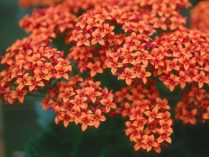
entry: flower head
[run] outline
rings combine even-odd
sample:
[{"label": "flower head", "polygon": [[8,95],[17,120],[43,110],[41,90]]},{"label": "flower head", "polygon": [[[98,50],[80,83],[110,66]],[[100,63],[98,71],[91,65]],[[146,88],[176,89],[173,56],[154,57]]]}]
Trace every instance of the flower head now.
[{"label": "flower head", "polygon": [[116,104],[113,101],[113,94],[105,88],[101,88],[99,82],[94,82],[91,78],[84,80],[77,75],[72,78],[70,78],[68,82],[63,82],[57,83],[56,87],[48,92],[47,96],[42,102],[44,109],[51,109],[55,111],[56,115],[56,121],[57,123],[62,121],[66,128],[70,122],[74,122],[76,124],[81,124],[83,132],[90,126],[98,128],[101,122],[106,120],[104,114],[108,113],[112,109],[116,108]]},{"label": "flower head", "polygon": [[154,150],[158,153],[161,149],[161,145],[166,142],[171,144],[171,139],[170,137],[173,132],[172,125],[172,121],[170,116],[168,103],[166,99],[159,98],[159,95],[155,88],[150,83],[150,86],[134,85],[124,88],[120,91],[116,93],[116,102],[122,106],[115,111],[121,114],[124,118],[128,118],[125,131],[126,135],[129,136],[130,140],[135,143],[134,148],[136,150],[146,150],[148,153],[150,150]]},{"label": "flower head", "polygon": [[185,124],[191,124],[193,125],[198,123],[199,122],[204,122],[209,119],[208,114],[209,116],[209,93],[207,90],[203,89],[198,89],[197,87],[193,86],[185,93],[184,94],[182,99],[177,105],[175,111],[176,109],[176,119],[180,120]]},{"label": "flower head", "polygon": [[49,47],[48,44],[49,42],[47,37],[43,36],[29,36],[29,37],[19,40],[7,49],[7,54],[1,58],[1,64],[6,65],[6,68],[0,72],[0,95],[3,96],[6,102],[13,104],[17,101],[23,103],[24,96],[30,92],[35,91],[49,84],[52,79],[58,79],[63,77],[67,79],[71,71],[71,67],[70,62],[63,58],[63,52],[57,50],[57,49]]},{"label": "flower head", "polygon": [[209,50],[208,52],[209,44],[209,37],[208,35],[197,30],[183,29],[185,30],[180,30],[169,34],[165,34],[160,37],[156,39],[156,47],[152,50],[151,57],[151,61],[150,61],[157,76],[160,76],[160,80],[172,91],[178,85],[183,88],[189,83],[197,83],[200,89],[204,84],[207,85],[209,84],[209,69],[208,71],[209,63]]},{"label": "flower head", "polygon": [[32,15],[27,15],[20,21],[20,25],[25,31],[30,32],[33,34],[43,34],[46,36],[54,38],[58,35],[63,33],[66,31],[70,31],[74,28],[74,24],[76,20],[76,17],[70,13],[68,9],[65,5],[61,4],[57,5],[46,8],[38,9],[33,10]]}]

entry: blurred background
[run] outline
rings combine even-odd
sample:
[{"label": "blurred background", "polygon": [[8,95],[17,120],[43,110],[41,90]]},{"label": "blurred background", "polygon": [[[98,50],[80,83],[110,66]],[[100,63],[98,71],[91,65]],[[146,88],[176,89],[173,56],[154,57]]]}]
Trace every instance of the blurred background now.
[{"label": "blurred background", "polygon": [[[176,122],[174,128],[173,143],[164,149],[161,154],[138,152],[134,152],[133,148],[127,137],[124,134],[124,123],[120,117],[115,117],[101,125],[100,129],[89,129],[86,133],[81,133],[80,128],[72,124],[72,125],[65,129],[62,125],[54,125],[54,115],[50,111],[46,112],[43,112],[40,106],[39,102],[41,98],[39,97],[28,97],[23,105],[12,105],[0,104],[0,157],[149,157],[209,157],[209,124],[190,126],[183,126],[181,122]],[[0,0],[0,52],[2,56],[6,48],[12,44],[15,40],[23,38],[26,34],[18,27],[18,21],[26,14],[32,11],[29,9],[20,9],[16,0]],[[196,5],[197,1],[194,0],[191,2]],[[184,14],[188,14],[187,10]],[[171,104],[175,104],[175,102],[171,102]]]}]

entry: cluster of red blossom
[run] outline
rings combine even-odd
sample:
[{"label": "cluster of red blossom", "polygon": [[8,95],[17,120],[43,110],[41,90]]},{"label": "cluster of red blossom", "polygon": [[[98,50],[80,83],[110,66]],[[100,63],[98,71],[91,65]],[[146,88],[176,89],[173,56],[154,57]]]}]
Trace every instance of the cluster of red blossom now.
[{"label": "cluster of red blossom", "polygon": [[[172,123],[170,112],[170,108],[166,99],[161,99],[152,78],[157,78],[172,91],[178,87],[182,89],[192,86],[189,92],[183,95],[182,101],[176,106],[176,118],[186,123],[196,124],[199,119],[203,122],[209,119],[209,94],[208,90],[209,80],[209,35],[195,29],[186,28],[186,18],[181,15],[181,9],[189,7],[190,3],[186,0],[82,0],[78,1],[72,0],[21,0],[21,5],[25,7],[33,5],[43,5],[48,7],[34,9],[31,15],[26,15],[20,22],[20,26],[27,32],[31,34],[27,37],[17,41],[7,49],[6,53],[1,60],[1,64],[5,65],[5,69],[0,72],[0,96],[8,103],[12,104],[24,101],[25,96],[44,88],[48,91],[46,97],[42,102],[43,109],[52,109],[56,114],[56,123],[63,122],[66,127],[72,122],[81,125],[84,132],[89,126],[99,127],[101,121],[105,121],[108,114],[119,114],[127,120],[125,133],[135,143],[134,150],[154,150],[159,153],[164,143],[171,143]],[[114,93],[106,88],[101,88],[100,83],[93,80],[98,73],[103,73],[106,68],[119,79],[125,81],[127,86]],[[62,52],[52,47],[53,41],[61,34],[66,37],[65,43],[70,47],[69,52]],[[78,76],[72,76],[72,66],[71,62],[76,63],[80,74],[88,75],[87,79]],[[56,81],[55,88],[49,88]]]},{"label": "cluster of red blossom", "polygon": [[209,1],[207,0],[206,0],[199,2],[194,8],[193,10],[192,8],[191,15],[191,24],[192,28],[195,28],[202,31],[206,33],[209,33],[209,18],[208,20],[209,13],[209,9],[208,11],[209,5]]},{"label": "cluster of red blossom", "polygon": [[55,111],[57,115],[56,119],[56,123],[63,121],[66,128],[70,122],[74,122],[76,124],[82,124],[82,131],[86,130],[88,126],[95,126],[97,129],[101,121],[105,121],[106,117],[102,114],[110,112],[111,109],[115,109],[116,105],[113,101],[113,96],[112,92],[108,92],[107,88],[102,89],[100,86],[100,82],[94,82],[91,78],[84,80],[78,75],[70,78],[68,82],[62,82],[57,84],[55,88],[49,91],[45,99],[42,103],[45,110],[49,108]]},{"label": "cluster of red blossom", "polygon": [[198,120],[199,121],[204,123],[207,120],[209,120],[209,104],[208,106],[209,100],[209,92],[203,89],[199,89],[196,87],[191,87],[183,96],[183,97],[182,101],[177,104],[176,109],[176,119],[179,119],[183,121],[183,123],[188,124],[197,124]]},{"label": "cluster of red blossom", "polygon": [[115,94],[116,96],[116,102],[121,106],[117,108],[116,112],[120,114],[124,117],[128,117],[128,121],[126,123],[126,127],[125,131],[126,135],[130,137],[130,141],[136,142],[134,147],[136,151],[140,149],[144,150],[149,151],[153,149],[157,152],[161,152],[161,146],[166,142],[171,144],[171,139],[170,137],[173,132],[172,126],[172,122],[170,112],[169,113],[170,108],[166,99],[161,99],[158,92],[153,83],[149,82],[146,87],[142,85],[138,84],[123,88]]},{"label": "cluster of red blossom", "polygon": [[0,72],[0,95],[4,97],[5,101],[11,104],[15,103],[17,101],[23,103],[25,96],[30,92],[37,91],[45,86],[49,84],[52,79],[58,79],[63,77],[67,79],[70,72],[72,68],[69,64],[69,61],[63,58],[64,53],[54,48],[48,46],[49,39],[42,35],[37,36],[33,35],[17,41],[10,47],[7,49],[7,53],[3,56],[0,63],[5,65],[5,70]]},{"label": "cluster of red blossom", "polygon": [[199,88],[202,88],[204,84],[209,85],[209,41],[209,36],[196,30],[190,30],[186,30],[176,31],[170,34],[164,34],[156,39],[156,46],[151,53],[152,55],[151,63],[154,67],[156,71],[156,75],[160,77],[160,79],[166,86],[170,88],[171,92],[178,84],[181,88],[185,88],[187,83],[194,83],[198,84]]}]

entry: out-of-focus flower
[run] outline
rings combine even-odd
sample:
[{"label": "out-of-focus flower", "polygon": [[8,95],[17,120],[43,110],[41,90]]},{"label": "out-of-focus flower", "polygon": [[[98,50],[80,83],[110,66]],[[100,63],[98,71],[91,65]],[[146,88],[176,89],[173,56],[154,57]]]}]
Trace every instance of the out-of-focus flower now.
[{"label": "out-of-focus flower", "polygon": [[136,85],[125,87],[115,94],[116,96],[116,102],[122,106],[117,108],[116,113],[120,113],[124,118],[128,118],[128,121],[126,123],[126,127],[125,132],[127,136],[129,136],[130,140],[135,143],[134,148],[136,150],[145,150],[148,152],[154,149],[156,152],[160,152],[162,147],[163,143],[168,142],[166,143],[171,143],[171,137],[170,137],[173,132],[172,125],[172,121],[170,115],[170,111],[169,113],[170,108],[166,99],[160,99],[158,92],[155,88],[153,84],[147,85],[149,86]]},{"label": "out-of-focus flower", "polygon": [[25,95],[26,95],[30,92],[35,91],[49,84],[52,79],[58,79],[64,77],[66,80],[71,71],[71,66],[69,61],[63,58],[63,52],[57,50],[48,46],[49,41],[47,37],[43,36],[29,36],[29,37],[16,41],[12,46],[7,49],[7,53],[3,56],[0,63],[6,66],[5,70],[0,72],[0,95],[4,97],[4,98],[8,103],[12,104],[18,101],[22,103]]},{"label": "out-of-focus flower", "polygon": [[72,121],[76,124],[82,124],[82,130],[85,131],[89,126],[93,126],[98,128],[101,122],[106,120],[104,114],[108,113],[111,109],[115,109],[116,105],[113,101],[113,96],[112,92],[107,90],[107,88],[100,88],[100,82],[94,82],[91,78],[84,80],[77,75],[76,77],[70,78],[68,82],[63,82],[57,83],[56,87],[48,92],[47,97],[42,101],[43,109],[51,109],[55,111],[56,115],[56,123],[63,122],[66,128]]},{"label": "out-of-focus flower", "polygon": [[202,31],[206,33],[209,33],[209,21],[208,16],[209,18],[209,12],[208,7],[209,9],[209,1],[205,0],[207,1],[202,1],[200,2],[192,9],[191,14],[191,27]]},{"label": "out-of-focus flower", "polygon": [[160,76],[160,80],[172,91],[173,91],[175,87],[179,85],[182,89],[189,83],[197,83],[200,89],[204,84],[209,85],[209,37],[208,35],[197,30],[183,29],[185,30],[178,31],[168,34],[164,34],[156,39],[156,47],[152,51],[151,63],[155,72],[157,76]]},{"label": "out-of-focus flower", "polygon": [[183,95],[182,99],[177,105],[175,111],[176,109],[176,119],[180,120],[185,124],[191,124],[193,125],[198,123],[199,122],[204,122],[207,120],[209,120],[209,93],[207,90],[203,89],[198,89],[198,88],[193,86]]}]

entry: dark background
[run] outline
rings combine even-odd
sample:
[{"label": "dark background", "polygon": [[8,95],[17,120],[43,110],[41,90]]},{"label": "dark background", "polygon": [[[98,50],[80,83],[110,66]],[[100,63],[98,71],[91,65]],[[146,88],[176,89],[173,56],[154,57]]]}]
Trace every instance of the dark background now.
[{"label": "dark background", "polygon": [[[22,156],[31,157],[149,157],[209,157],[209,126],[208,124],[193,126],[183,126],[181,122],[176,122],[174,126],[173,143],[164,149],[161,154],[138,152],[134,152],[133,148],[127,137],[125,137],[123,129],[124,129],[124,124],[120,117],[116,117],[102,124],[102,126],[98,129],[89,129],[86,133],[81,133],[80,128],[76,126],[72,125],[65,130],[62,125],[58,126],[54,124],[53,119],[54,115],[50,112],[43,112],[40,107],[39,100],[41,98],[28,97],[23,105],[7,105],[3,104],[0,108],[0,157],[24,157]],[[18,27],[18,22],[20,18],[30,11],[30,9],[20,9],[16,0],[0,0],[0,51],[1,55],[5,53],[5,49],[18,39],[20,39],[27,35]],[[194,5],[197,2],[193,0]],[[170,102],[171,104],[175,104],[175,102]],[[184,14],[188,14],[187,10]]]}]

